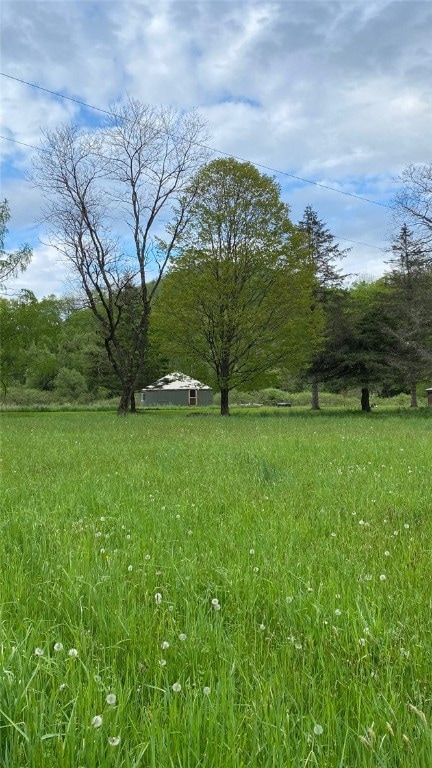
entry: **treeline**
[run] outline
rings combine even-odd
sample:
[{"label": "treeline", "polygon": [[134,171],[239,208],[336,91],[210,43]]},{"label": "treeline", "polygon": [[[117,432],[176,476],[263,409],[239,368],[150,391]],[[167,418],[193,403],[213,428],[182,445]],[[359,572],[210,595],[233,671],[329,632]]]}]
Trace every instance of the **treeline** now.
[{"label": "treeline", "polygon": [[[234,371],[230,381],[230,389],[255,389],[259,386],[303,389],[311,387],[311,407],[319,408],[318,384],[331,391],[340,392],[355,388],[362,389],[361,407],[366,411],[370,408],[369,393],[376,392],[385,397],[410,391],[412,407],[417,405],[417,384],[426,382],[432,375],[432,271],[429,256],[405,224],[393,243],[386,274],[380,280],[353,282],[349,287],[316,282],[311,295],[317,306],[307,308],[308,314],[320,320],[316,328],[308,322],[306,335],[301,319],[294,326],[293,335],[303,333],[303,344],[311,344],[314,351],[306,357],[307,365],[276,366],[247,372],[246,379]],[[118,396],[121,387],[110,363],[99,325],[91,309],[80,306],[78,299],[50,296],[38,301],[30,291],[22,291],[16,298],[0,298],[0,329],[1,381],[3,401],[7,401],[11,386],[51,393],[53,398],[83,403]],[[190,371],[217,386],[216,376],[205,356],[206,334],[194,324],[203,318],[193,317],[187,312],[188,296],[183,274],[175,270],[161,284],[150,323],[146,362],[137,390],[174,368]],[[258,346],[264,343],[262,331],[254,315],[249,334],[259,348],[249,357],[249,365],[267,355]],[[333,246],[328,232],[314,214],[315,234]],[[133,312],[136,288],[130,287],[129,312]],[[193,291],[190,312],[199,312],[196,295]],[[178,290],[182,292],[183,304],[173,302]],[[204,353],[197,356],[201,344]],[[311,209],[307,209],[306,216],[311,216]],[[121,333],[128,333],[126,324]]]}]

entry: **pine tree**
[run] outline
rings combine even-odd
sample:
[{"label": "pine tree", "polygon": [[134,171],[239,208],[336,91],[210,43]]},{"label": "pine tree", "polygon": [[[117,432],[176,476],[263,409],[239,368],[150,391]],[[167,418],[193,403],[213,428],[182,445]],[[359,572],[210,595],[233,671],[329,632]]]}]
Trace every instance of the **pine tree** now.
[{"label": "pine tree", "polygon": [[[328,303],[329,290],[340,288],[346,275],[342,274],[337,266],[337,262],[345,257],[351,249],[341,249],[334,236],[319,217],[310,205],[305,208],[303,217],[298,225],[300,231],[304,233],[315,275],[315,287],[314,296],[315,302],[321,306],[325,314]],[[319,405],[318,385],[319,379],[312,371],[317,369],[317,360],[314,360],[310,370],[312,381],[312,410],[319,410]]]}]

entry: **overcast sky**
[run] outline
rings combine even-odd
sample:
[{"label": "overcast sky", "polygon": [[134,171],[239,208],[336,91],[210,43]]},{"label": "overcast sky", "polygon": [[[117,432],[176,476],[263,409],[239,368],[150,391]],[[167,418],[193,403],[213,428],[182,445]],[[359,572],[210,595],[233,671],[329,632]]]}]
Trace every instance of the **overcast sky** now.
[{"label": "overcast sky", "polygon": [[[432,161],[432,2],[411,0],[308,0],[264,2],[228,0],[89,1],[85,0],[2,0],[1,71],[106,109],[113,100],[122,100],[127,92],[146,103],[198,108],[208,122],[212,146],[230,154],[389,205],[397,188],[395,179],[406,164]],[[341,247],[353,246],[344,262],[344,271],[377,276],[383,273],[391,221],[389,209],[277,175],[294,221],[299,220],[309,203],[336,236],[366,243],[361,245],[340,240]],[[11,248],[26,239],[34,245],[34,263],[13,287],[33,289],[38,296],[64,292],[64,269],[43,241],[43,230],[35,226],[40,208],[38,195],[26,180],[32,151],[4,139],[0,141],[2,164],[2,198],[8,197],[12,213],[8,244]],[[2,111],[0,134],[13,140],[38,145],[41,130],[71,119],[92,126],[97,119],[95,112],[0,76]]]}]

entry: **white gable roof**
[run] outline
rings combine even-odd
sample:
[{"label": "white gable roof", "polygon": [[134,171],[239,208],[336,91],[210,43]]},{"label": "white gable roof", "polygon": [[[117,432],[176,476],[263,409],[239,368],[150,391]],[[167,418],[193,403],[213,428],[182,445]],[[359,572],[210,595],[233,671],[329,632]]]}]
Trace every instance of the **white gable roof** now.
[{"label": "white gable roof", "polygon": [[203,384],[197,380],[190,377],[180,372],[173,372],[168,374],[157,381],[149,385],[141,391],[152,390],[181,390],[198,389],[211,390],[209,386]]}]

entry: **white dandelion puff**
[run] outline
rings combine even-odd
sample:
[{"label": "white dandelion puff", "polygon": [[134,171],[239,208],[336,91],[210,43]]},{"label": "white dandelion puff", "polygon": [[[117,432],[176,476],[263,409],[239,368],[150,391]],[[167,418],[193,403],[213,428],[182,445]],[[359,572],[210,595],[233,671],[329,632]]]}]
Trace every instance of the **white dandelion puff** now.
[{"label": "white dandelion puff", "polygon": [[187,637],[185,633],[180,633],[178,637],[181,642],[183,642],[185,641]]},{"label": "white dandelion puff", "polygon": [[101,727],[103,722],[103,719],[101,715],[95,715],[91,721],[91,725],[96,729]]},{"label": "white dandelion puff", "polygon": [[203,692],[204,696],[209,696],[211,692],[211,688],[208,686],[206,686],[203,688]]},{"label": "white dandelion puff", "polygon": [[162,601],[162,594],[158,592],[157,592],[154,597],[156,604],[160,604]]},{"label": "white dandelion puff", "polygon": [[62,643],[60,642],[56,642],[54,645],[54,650],[55,652],[59,652],[63,650],[64,647]]},{"label": "white dandelion puff", "polygon": [[315,735],[322,735],[323,733],[323,728],[320,724],[316,724],[314,727],[313,731]]},{"label": "white dandelion puff", "polygon": [[161,667],[165,667],[167,663],[165,659],[160,659],[159,662],[158,662]]},{"label": "white dandelion puff", "polygon": [[178,682],[177,682],[173,684],[172,687],[173,692],[177,693],[181,691],[181,684]]},{"label": "white dandelion puff", "polygon": [[380,578],[380,581],[385,581],[387,577],[386,576],[385,574],[381,574],[379,578]]},{"label": "white dandelion puff", "polygon": [[213,598],[211,601],[212,605],[215,606],[219,604],[219,602],[218,598]]},{"label": "white dandelion puff", "polygon": [[68,656],[72,658],[77,658],[79,654],[77,649],[75,648],[70,648],[68,652]]},{"label": "white dandelion puff", "polygon": [[34,655],[38,657],[40,657],[44,655],[44,651],[42,648],[38,647],[37,646],[34,652]]},{"label": "white dandelion puff", "polygon": [[133,570],[133,565],[129,565],[127,570],[129,571],[127,572],[132,572]]},{"label": "white dandelion puff", "polygon": [[170,646],[169,642],[167,641],[163,641],[161,644],[161,648],[164,650],[168,649]]},{"label": "white dandelion puff", "polygon": [[106,697],[106,703],[109,705],[113,706],[116,704],[117,700],[116,694],[112,693],[109,693]]},{"label": "white dandelion puff", "polygon": [[112,736],[108,738],[108,742],[110,746],[118,746],[121,740],[121,737],[119,736]]}]

